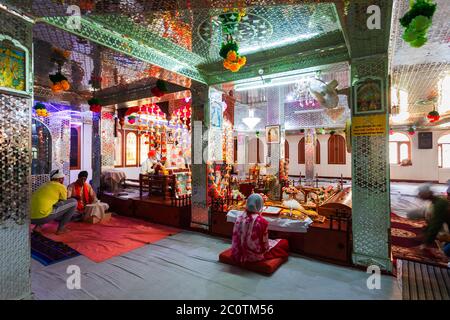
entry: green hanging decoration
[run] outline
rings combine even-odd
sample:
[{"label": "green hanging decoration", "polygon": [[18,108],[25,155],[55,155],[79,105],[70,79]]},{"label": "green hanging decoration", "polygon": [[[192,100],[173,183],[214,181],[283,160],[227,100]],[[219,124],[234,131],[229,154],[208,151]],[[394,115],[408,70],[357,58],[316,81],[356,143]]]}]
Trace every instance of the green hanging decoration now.
[{"label": "green hanging decoration", "polygon": [[411,0],[410,10],[400,19],[400,24],[405,28],[403,36],[403,39],[407,42],[413,47],[418,48],[423,46],[427,41],[427,31],[431,26],[432,22],[432,18],[436,10],[437,4],[433,3],[432,0]]}]

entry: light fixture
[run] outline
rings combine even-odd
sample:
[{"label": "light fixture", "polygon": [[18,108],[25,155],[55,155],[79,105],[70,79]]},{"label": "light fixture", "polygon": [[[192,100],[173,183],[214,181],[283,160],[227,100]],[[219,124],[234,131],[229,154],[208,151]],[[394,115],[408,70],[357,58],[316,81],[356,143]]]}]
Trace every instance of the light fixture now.
[{"label": "light fixture", "polygon": [[243,118],[243,121],[251,131],[252,130],[256,127],[255,126],[262,120],[259,118],[254,116],[254,111],[253,109],[249,109],[249,117]]},{"label": "light fixture", "polygon": [[302,73],[286,76],[281,76],[270,78],[255,80],[253,81],[235,85],[235,91],[239,92],[240,91],[245,91],[249,90],[269,87],[280,86],[295,83],[301,80],[315,75],[315,73],[310,72],[306,73]]},{"label": "light fixture", "polygon": [[264,42],[264,44],[258,45],[253,46],[240,49],[240,53],[243,54],[247,54],[259,51],[261,51],[276,47],[278,47],[295,43],[301,40],[307,40],[314,37],[315,36],[319,34],[317,33],[309,33],[305,34],[302,34],[297,36],[291,37],[286,38],[279,41],[271,42]]}]

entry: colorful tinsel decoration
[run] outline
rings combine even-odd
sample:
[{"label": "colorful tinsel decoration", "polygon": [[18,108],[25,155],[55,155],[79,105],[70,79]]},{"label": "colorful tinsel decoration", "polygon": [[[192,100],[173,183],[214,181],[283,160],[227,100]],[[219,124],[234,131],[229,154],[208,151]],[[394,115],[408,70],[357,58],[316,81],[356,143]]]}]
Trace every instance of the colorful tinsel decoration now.
[{"label": "colorful tinsel decoration", "polygon": [[48,111],[47,110],[45,105],[41,103],[37,103],[34,107],[34,109],[36,113],[37,116],[42,117],[48,117],[49,115]]},{"label": "colorful tinsel decoration", "polygon": [[427,41],[427,32],[430,27],[432,23],[432,18],[435,12],[437,5],[430,0],[411,0],[410,10],[400,19],[400,24],[405,28],[406,28],[403,35],[403,39],[407,42],[413,47],[422,47]]},{"label": "colorful tinsel decoration", "polygon": [[237,43],[231,38],[225,43],[223,43],[221,49],[219,53],[222,58],[224,59],[223,66],[227,69],[233,72],[237,72],[242,67],[246,64],[246,56],[240,56],[238,52],[239,48]]}]

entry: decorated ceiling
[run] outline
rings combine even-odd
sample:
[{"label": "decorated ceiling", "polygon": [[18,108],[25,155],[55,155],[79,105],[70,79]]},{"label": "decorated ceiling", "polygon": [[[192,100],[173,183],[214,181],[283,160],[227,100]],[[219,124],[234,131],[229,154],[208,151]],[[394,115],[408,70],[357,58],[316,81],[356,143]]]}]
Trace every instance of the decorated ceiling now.
[{"label": "decorated ceiling", "polygon": [[[6,2],[37,19],[36,21],[55,26],[93,42],[115,50],[137,59],[198,81],[210,84],[247,78],[256,75],[260,68],[264,68],[266,74],[286,71],[323,64],[327,62],[345,61],[348,57],[336,7],[331,1],[304,1],[300,4],[296,1],[202,1],[198,0],[186,1],[144,1],[140,0],[114,1],[73,1],[55,0],[15,1],[7,0]],[[239,54],[247,58],[247,64],[238,72],[224,72],[219,53],[223,42],[227,39],[230,29],[234,40],[239,45]],[[70,5],[79,5],[82,18],[81,28],[75,29],[71,28]],[[231,15],[236,12],[241,14],[237,21]],[[41,27],[40,33],[45,32],[45,27]]]},{"label": "decorated ceiling", "polygon": [[[336,65],[349,60],[349,43],[352,48],[359,48],[358,53],[352,52],[353,56],[382,52],[385,47],[383,37],[376,38],[371,45],[363,48],[357,43],[358,36],[346,41],[346,33],[360,31],[349,25],[352,17],[348,17],[347,6],[350,1],[338,0],[239,0],[233,1],[193,0],[187,1],[103,0],[4,0],[7,4],[35,19],[34,35],[36,42],[36,55],[37,93],[42,96],[51,94],[46,86],[48,73],[56,69],[49,61],[48,45],[71,51],[71,62],[63,66],[63,70],[73,83],[72,92],[85,98],[93,92],[89,82],[93,75],[101,78],[101,90],[104,98],[117,99],[121,92],[133,93],[133,99],[140,99],[140,93],[154,86],[157,78],[168,81],[174,91],[181,91],[191,86],[191,80],[212,85],[229,82],[238,83],[246,79],[288,73],[294,70],[323,70],[323,66]],[[426,115],[442,103],[444,78],[449,72],[450,47],[449,20],[446,15],[450,8],[449,0],[434,0],[439,5],[428,33],[428,41],[422,48],[413,48],[402,39],[403,30],[398,20],[408,11],[409,1],[394,0],[392,15],[391,39],[389,48],[391,83],[398,100],[408,100],[402,116],[395,117],[394,125],[426,125]],[[82,17],[80,28],[72,28],[71,23],[72,5],[78,6]],[[231,40],[238,45],[230,61],[227,53],[221,54],[221,44]],[[399,112],[399,107],[395,106],[394,115]],[[445,115],[440,122],[446,122]]]},{"label": "decorated ceiling", "polygon": [[[450,116],[445,117],[443,110],[450,110],[450,106],[446,107],[444,99],[445,91],[450,92],[450,81],[443,85],[442,81],[446,76],[450,76],[450,20],[448,16],[450,9],[450,0],[434,0],[438,7],[433,17],[431,28],[428,32],[428,40],[426,44],[419,48],[412,47],[402,39],[403,29],[398,20],[409,10],[408,1],[394,1],[393,19],[390,49],[391,66],[390,64],[391,84],[395,95],[399,96],[403,95],[407,101],[407,107],[403,109],[408,113],[397,115],[398,120],[392,121],[394,125],[414,124],[418,126],[441,125],[447,128]],[[437,123],[428,123],[426,116],[432,109],[441,110],[441,121]]]}]

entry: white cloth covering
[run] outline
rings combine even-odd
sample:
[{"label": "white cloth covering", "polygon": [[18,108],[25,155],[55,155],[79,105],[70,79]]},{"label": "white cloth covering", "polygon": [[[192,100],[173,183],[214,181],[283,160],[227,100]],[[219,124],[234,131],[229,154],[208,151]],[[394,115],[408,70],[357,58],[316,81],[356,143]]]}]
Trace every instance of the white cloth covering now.
[{"label": "white cloth covering", "polygon": [[[264,216],[264,218],[268,221],[269,225],[269,230],[285,232],[292,232],[303,233],[307,232],[309,226],[313,221],[309,217],[304,220],[295,220],[283,218],[276,217],[272,217]],[[238,215],[244,214],[244,212],[237,210],[230,210],[227,215],[227,222],[232,222],[233,224],[236,220]]]}]

